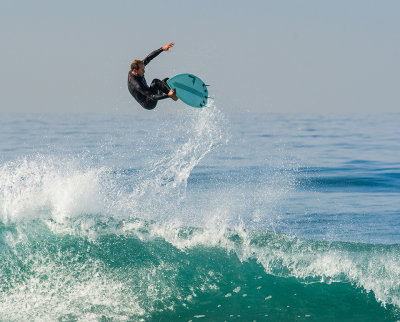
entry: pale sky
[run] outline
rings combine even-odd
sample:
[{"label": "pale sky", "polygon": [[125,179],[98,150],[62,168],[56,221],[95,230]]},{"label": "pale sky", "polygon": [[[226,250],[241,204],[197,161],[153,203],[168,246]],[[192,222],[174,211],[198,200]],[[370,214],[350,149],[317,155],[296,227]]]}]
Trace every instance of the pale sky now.
[{"label": "pale sky", "polygon": [[[62,112],[151,113],[142,109],[129,94],[126,83],[131,59],[144,57],[153,50],[169,42],[176,44],[170,53],[162,53],[146,67],[146,78],[149,84],[153,78],[162,78],[186,72],[196,74],[210,85],[210,95],[216,98],[215,104],[226,113],[239,111],[262,112],[308,113],[363,112],[369,113],[400,112],[400,0],[381,1],[355,0],[323,1],[319,0],[267,1],[170,0],[132,1],[58,1],[54,0],[22,1],[0,0],[0,112]],[[156,108],[171,111],[175,108],[182,108],[182,104],[164,99]]]}]

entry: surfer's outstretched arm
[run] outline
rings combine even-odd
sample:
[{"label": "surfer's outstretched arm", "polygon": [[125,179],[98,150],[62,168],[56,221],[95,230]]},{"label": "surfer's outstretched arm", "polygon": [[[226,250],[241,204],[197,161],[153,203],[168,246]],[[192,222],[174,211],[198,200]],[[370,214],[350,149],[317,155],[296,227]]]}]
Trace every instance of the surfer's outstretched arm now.
[{"label": "surfer's outstretched arm", "polygon": [[160,48],[152,52],[143,60],[145,66],[146,65],[150,62],[150,61],[156,57],[163,51],[168,51],[169,53],[170,49],[174,46],[174,43],[172,42],[168,44],[167,44]]}]

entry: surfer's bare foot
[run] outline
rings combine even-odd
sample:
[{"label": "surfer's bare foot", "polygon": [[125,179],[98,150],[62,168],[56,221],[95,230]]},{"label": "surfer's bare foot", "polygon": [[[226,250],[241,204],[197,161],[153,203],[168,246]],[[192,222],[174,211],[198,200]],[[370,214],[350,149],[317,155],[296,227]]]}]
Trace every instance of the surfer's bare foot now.
[{"label": "surfer's bare foot", "polygon": [[168,96],[174,100],[175,101],[179,100],[178,99],[178,97],[176,95],[176,89],[172,90],[170,90],[169,94],[168,92]]}]

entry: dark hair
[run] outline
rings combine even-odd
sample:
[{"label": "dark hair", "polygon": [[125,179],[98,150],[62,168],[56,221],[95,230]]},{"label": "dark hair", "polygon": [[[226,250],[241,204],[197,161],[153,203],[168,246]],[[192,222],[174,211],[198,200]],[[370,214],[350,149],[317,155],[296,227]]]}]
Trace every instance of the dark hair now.
[{"label": "dark hair", "polygon": [[132,61],[131,66],[131,70],[132,72],[135,68],[135,70],[139,70],[140,66],[145,63],[144,62],[144,61],[137,59],[136,59]]}]

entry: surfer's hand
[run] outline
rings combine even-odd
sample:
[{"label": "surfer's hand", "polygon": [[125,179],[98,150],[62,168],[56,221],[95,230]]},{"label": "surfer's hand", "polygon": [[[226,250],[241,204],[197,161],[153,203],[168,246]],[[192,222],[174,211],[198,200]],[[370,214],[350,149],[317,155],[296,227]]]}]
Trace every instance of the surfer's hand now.
[{"label": "surfer's hand", "polygon": [[164,46],[162,48],[163,51],[170,51],[170,48],[174,46],[175,45],[172,41],[171,43],[167,44]]}]

